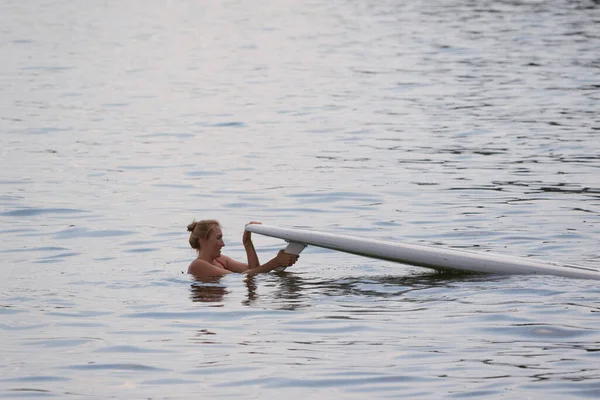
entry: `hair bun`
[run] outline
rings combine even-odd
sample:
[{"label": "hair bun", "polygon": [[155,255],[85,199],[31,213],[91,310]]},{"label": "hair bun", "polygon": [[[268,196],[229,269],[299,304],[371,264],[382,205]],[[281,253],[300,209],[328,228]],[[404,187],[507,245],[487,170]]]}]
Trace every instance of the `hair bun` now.
[{"label": "hair bun", "polygon": [[195,222],[193,222],[187,226],[187,231],[192,232],[193,232],[197,224],[197,222],[193,221]]}]

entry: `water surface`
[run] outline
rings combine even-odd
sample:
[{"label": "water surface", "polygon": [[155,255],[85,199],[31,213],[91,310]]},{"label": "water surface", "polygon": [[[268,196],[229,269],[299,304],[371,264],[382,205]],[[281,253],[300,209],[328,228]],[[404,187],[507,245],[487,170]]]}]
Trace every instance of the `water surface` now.
[{"label": "water surface", "polygon": [[[218,218],[223,222],[227,254],[243,260],[242,228],[249,220],[408,243],[435,245],[568,263],[600,269],[599,89],[600,5],[592,0],[512,1],[293,1],[277,2],[110,1],[94,4],[71,1],[30,3],[6,0],[0,3],[0,91],[0,398],[140,398],[185,399],[199,396],[269,398],[283,394],[290,398],[600,398],[600,292],[596,282],[547,276],[496,276],[440,274],[428,270],[312,248],[305,250],[299,263],[284,273],[197,281],[184,274],[193,256],[184,227],[193,219]],[[260,258],[266,261],[285,245],[279,241],[254,235]]]}]

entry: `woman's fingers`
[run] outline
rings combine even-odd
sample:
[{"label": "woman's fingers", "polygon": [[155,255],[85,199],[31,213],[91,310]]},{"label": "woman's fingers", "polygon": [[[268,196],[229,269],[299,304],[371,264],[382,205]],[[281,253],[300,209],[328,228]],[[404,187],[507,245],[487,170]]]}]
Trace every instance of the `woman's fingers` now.
[{"label": "woman's fingers", "polygon": [[[243,234],[243,236],[242,240],[244,245],[250,244],[252,240],[251,236],[251,232],[245,230]],[[256,224],[261,224],[260,222],[256,221],[252,221],[245,225]]]},{"label": "woman's fingers", "polygon": [[284,251],[283,255],[284,257],[282,261],[285,265],[290,266],[292,265],[298,260],[299,256],[294,254],[286,253]]},{"label": "woman's fingers", "polygon": [[277,258],[278,258],[280,263],[284,266],[290,266],[294,264],[299,258],[299,256],[294,254],[288,253],[287,254],[284,250],[280,250],[278,253]]}]

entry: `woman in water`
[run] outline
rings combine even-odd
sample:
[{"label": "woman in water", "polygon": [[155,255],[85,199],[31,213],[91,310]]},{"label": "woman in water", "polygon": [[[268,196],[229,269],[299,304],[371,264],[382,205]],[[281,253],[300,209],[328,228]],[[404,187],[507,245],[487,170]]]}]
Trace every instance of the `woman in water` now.
[{"label": "woman in water", "polygon": [[190,265],[188,269],[188,273],[201,277],[210,276],[218,276],[233,273],[241,273],[252,274],[269,272],[278,267],[287,267],[293,265],[297,260],[299,256],[283,252],[283,250],[279,251],[276,257],[266,263],[261,265],[253,245],[250,232],[245,231],[243,235],[243,244],[245,248],[247,256],[247,263],[238,262],[227,256],[221,254],[221,250],[225,245],[223,239],[223,234],[219,222],[215,220],[201,220],[203,221],[193,222],[186,228],[191,232],[189,239],[190,246],[197,250],[198,256]]}]

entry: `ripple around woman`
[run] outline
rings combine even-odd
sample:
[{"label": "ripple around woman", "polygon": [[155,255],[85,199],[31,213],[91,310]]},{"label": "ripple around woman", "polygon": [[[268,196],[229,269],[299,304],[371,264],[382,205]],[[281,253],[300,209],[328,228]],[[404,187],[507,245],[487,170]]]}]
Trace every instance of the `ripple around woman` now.
[{"label": "ripple around woman", "polygon": [[[245,231],[242,239],[247,255],[247,264],[235,260],[225,255],[221,254],[221,250],[225,245],[223,239],[223,235],[220,224],[217,220],[202,220],[197,222],[195,221],[188,225],[187,230],[191,232],[189,240],[190,246],[197,250],[198,256],[190,265],[187,272],[198,277],[213,276],[218,276],[233,273],[241,273],[252,274],[269,272],[278,267],[287,267],[292,265],[298,260],[298,256],[284,252],[283,250],[279,251],[276,257],[266,263],[261,265],[252,241],[250,232]],[[259,223],[254,221],[249,223]]]}]

